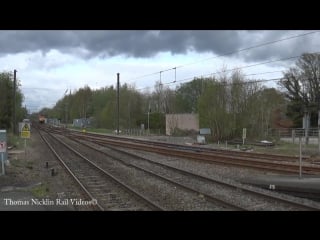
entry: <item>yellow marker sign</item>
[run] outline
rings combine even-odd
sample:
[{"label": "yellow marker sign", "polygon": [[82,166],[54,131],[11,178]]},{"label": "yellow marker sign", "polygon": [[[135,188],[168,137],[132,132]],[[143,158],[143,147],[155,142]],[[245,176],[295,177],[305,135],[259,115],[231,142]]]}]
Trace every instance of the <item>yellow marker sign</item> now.
[{"label": "yellow marker sign", "polygon": [[30,131],[21,131],[21,137],[24,138],[30,138]]},{"label": "yellow marker sign", "polygon": [[25,123],[21,129],[21,138],[30,138],[30,125],[27,123]]},{"label": "yellow marker sign", "polygon": [[30,131],[30,127],[29,124],[24,124],[24,126],[23,126],[21,131]]}]

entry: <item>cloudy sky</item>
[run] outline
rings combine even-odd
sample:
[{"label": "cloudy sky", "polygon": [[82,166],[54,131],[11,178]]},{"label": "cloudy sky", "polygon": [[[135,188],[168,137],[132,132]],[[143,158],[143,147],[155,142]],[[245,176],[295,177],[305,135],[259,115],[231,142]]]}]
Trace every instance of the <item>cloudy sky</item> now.
[{"label": "cloudy sky", "polygon": [[[295,64],[296,58],[292,58],[306,52],[320,52],[320,31],[305,30],[301,31],[286,31],[278,30],[274,31],[214,30],[168,30],[164,31],[128,30],[90,30],[73,31],[69,30],[57,31],[50,30],[42,31],[14,31],[0,30],[0,72],[17,70],[17,77],[20,81],[22,91],[25,97],[24,104],[30,112],[35,112],[44,107],[53,107],[58,99],[63,97],[67,89],[72,92],[86,85],[93,89],[114,85],[115,86],[117,78],[117,73],[120,73],[120,84],[128,83],[140,91],[153,90],[154,84],[161,79],[162,83],[172,88],[189,81],[196,77],[216,75],[223,69],[241,68],[243,73],[250,79],[270,79],[282,77],[282,72]],[[276,87],[276,81],[269,81],[268,85]]]}]

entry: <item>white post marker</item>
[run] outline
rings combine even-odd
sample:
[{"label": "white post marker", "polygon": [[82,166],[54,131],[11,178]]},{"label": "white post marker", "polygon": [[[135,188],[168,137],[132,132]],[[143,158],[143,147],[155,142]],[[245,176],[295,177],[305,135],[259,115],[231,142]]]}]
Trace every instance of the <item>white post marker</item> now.
[{"label": "white post marker", "polygon": [[1,159],[2,175],[5,175],[5,171],[4,160],[4,155],[6,151],[6,149],[7,148],[6,145],[7,145],[6,142],[7,141],[0,141],[0,147]]},{"label": "white post marker", "polygon": [[25,159],[26,161],[27,150],[26,149],[27,145],[26,141],[27,141],[25,137],[25,142],[24,146],[25,150]]},{"label": "white post marker", "polygon": [[4,162],[4,154],[5,153],[1,152],[1,157],[2,171],[2,175],[5,175],[5,171]]},{"label": "white post marker", "polygon": [[246,135],[246,128],[243,128],[243,132],[242,136],[243,140],[243,146],[245,141]]}]

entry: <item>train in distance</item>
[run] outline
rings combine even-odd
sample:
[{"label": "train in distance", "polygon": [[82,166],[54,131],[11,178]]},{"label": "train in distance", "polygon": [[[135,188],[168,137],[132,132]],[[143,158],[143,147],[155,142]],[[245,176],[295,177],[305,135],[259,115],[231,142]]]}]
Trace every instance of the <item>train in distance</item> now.
[{"label": "train in distance", "polygon": [[39,115],[39,123],[41,124],[45,123],[45,116],[41,115]]}]

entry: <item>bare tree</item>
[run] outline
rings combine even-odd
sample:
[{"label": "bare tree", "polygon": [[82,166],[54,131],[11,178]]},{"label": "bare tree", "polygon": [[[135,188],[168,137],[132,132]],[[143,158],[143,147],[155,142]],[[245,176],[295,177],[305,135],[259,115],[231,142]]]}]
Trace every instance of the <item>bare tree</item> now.
[{"label": "bare tree", "polygon": [[304,53],[298,60],[295,67],[290,68],[288,71],[284,72],[284,77],[279,83],[279,84],[285,92],[285,96],[290,100],[290,104],[288,106],[287,113],[293,120],[296,126],[301,126],[302,117],[304,111],[309,111],[311,114],[311,124],[315,125],[317,120],[317,112],[318,104],[320,100],[320,54],[316,53]]}]

